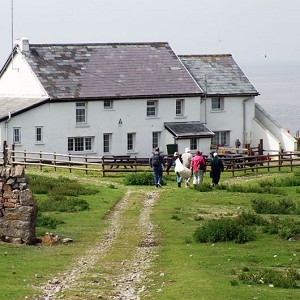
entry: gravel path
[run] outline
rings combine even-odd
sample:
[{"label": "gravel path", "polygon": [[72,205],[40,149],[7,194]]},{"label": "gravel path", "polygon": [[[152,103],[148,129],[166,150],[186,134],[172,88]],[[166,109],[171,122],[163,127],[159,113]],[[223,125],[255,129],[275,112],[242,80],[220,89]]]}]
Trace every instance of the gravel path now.
[{"label": "gravel path", "polygon": [[[150,219],[151,211],[158,197],[159,193],[155,191],[143,195],[143,207],[140,213],[138,225],[138,232],[142,232],[140,239],[140,247],[136,248],[132,260],[123,261],[119,274],[116,278],[111,278],[111,281],[114,282],[115,290],[113,291],[111,299],[140,299],[140,294],[147,288],[141,285],[141,281],[145,282],[147,275],[147,269],[149,269],[153,256],[153,246],[155,246],[155,238],[153,225]],[[109,217],[109,221],[110,225],[103,237],[93,248],[89,249],[85,255],[78,259],[74,265],[67,271],[63,274],[56,277],[49,281],[43,286],[36,288],[42,291],[42,295],[35,298],[37,300],[44,299],[42,300],[66,299],[63,295],[58,296],[57,293],[72,289],[80,285],[80,281],[85,275],[88,269],[92,268],[99,259],[107,253],[114,243],[118,243],[118,235],[122,233],[122,225],[120,221],[120,214],[125,210],[132,192],[128,190],[125,195],[114,208]]]}]

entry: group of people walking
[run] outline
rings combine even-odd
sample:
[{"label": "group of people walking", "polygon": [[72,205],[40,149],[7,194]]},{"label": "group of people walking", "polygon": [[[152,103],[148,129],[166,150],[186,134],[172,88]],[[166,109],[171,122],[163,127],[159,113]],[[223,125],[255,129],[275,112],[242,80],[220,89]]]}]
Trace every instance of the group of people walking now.
[{"label": "group of people walking", "polygon": [[[197,150],[194,156],[190,153],[190,148],[185,148],[185,152],[181,155],[177,152],[175,152],[171,162],[166,166],[164,159],[161,153],[159,148],[157,147],[151,155],[149,161],[150,166],[153,170],[154,178],[154,182],[156,187],[161,187],[163,170],[165,167],[167,172],[173,166],[175,169],[177,186],[180,187],[184,179],[185,183],[185,187],[189,187],[191,178],[193,178],[193,185],[197,185],[202,184],[207,165],[204,157],[201,152]],[[214,186],[218,184],[220,179],[221,174],[224,170],[224,166],[222,160],[218,156],[216,152],[214,152],[210,161],[210,177],[212,180],[212,185]]]}]

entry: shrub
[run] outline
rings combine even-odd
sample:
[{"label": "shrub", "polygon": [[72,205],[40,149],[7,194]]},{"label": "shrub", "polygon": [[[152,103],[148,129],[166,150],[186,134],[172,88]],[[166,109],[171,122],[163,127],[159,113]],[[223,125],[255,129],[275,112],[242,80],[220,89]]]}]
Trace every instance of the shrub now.
[{"label": "shrub", "polygon": [[153,185],[154,182],[153,173],[149,172],[145,172],[141,173],[136,173],[127,175],[124,179],[124,184],[127,185]]},{"label": "shrub", "polygon": [[39,200],[38,206],[39,210],[43,212],[47,211],[52,212],[56,211],[61,212],[75,212],[87,210],[89,209],[89,205],[85,200],[76,198],[68,198],[64,196],[60,195],[53,195],[47,199],[40,201]]},{"label": "shrub", "polygon": [[234,241],[237,243],[245,243],[251,240],[254,240],[254,231],[248,226],[243,226],[236,221],[238,220],[226,218],[222,218],[220,219],[212,219],[207,221],[203,226],[196,229],[193,236],[196,241],[202,243],[210,242],[227,241]]},{"label": "shrub", "polygon": [[270,186],[260,187],[262,186],[258,186],[242,185],[235,184],[231,185],[227,185],[226,187],[226,190],[230,192],[251,193],[266,194],[264,193],[271,194],[279,194],[284,195],[287,193],[283,190],[278,188],[275,188]]},{"label": "shrub", "polygon": [[98,189],[92,189],[84,186],[78,183],[77,181],[69,179],[65,177],[60,177],[56,178],[36,175],[28,175],[30,188],[33,193],[38,194],[50,194],[48,193],[70,196],[89,195],[98,193]]},{"label": "shrub", "polygon": [[239,224],[245,226],[253,226],[257,225],[260,226],[266,224],[266,223],[265,219],[258,215],[252,212],[248,212],[242,211],[237,217],[237,219],[236,219]]},{"label": "shrub", "polygon": [[287,269],[282,271],[271,269],[264,269],[266,270],[255,272],[248,271],[246,272],[242,271],[238,276],[238,279],[244,283],[249,285],[260,284],[273,285],[274,287],[287,288],[298,288],[297,282],[299,275],[295,270],[291,269]]},{"label": "shrub", "polygon": [[62,224],[64,224],[64,221],[61,220],[57,220],[59,219],[48,216],[44,216],[39,213],[38,216],[36,226],[39,227],[45,227],[51,229],[56,229],[57,225]]},{"label": "shrub", "polygon": [[270,179],[262,180],[257,183],[262,187],[272,186],[275,187],[285,187],[296,186],[300,186],[300,178],[299,176],[295,176],[296,174],[293,176],[288,176]]},{"label": "shrub", "polygon": [[278,234],[281,238],[288,239],[300,233],[300,222],[295,220],[296,219],[290,218],[281,219],[277,216],[271,216],[270,220],[267,222],[263,228],[263,232],[271,234]]},{"label": "shrub", "polygon": [[292,200],[288,198],[284,199],[280,199],[277,201],[273,201],[268,199],[260,198],[256,198],[251,200],[251,203],[252,207],[256,213],[265,214],[290,214],[296,211],[296,204]]},{"label": "shrub", "polygon": [[195,185],[193,187],[194,189],[200,192],[208,192],[213,190],[213,186],[212,188],[211,184],[207,183],[201,183],[203,184]]}]

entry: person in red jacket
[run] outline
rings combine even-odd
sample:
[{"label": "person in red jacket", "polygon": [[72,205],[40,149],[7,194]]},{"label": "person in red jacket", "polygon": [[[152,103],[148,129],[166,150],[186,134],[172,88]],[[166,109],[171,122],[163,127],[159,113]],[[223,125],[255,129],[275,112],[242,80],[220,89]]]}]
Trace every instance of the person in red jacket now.
[{"label": "person in red jacket", "polygon": [[205,171],[206,171],[206,163],[205,159],[200,151],[196,151],[196,153],[194,157],[192,158],[191,163],[191,169],[193,173],[193,185],[195,185],[202,184]]}]

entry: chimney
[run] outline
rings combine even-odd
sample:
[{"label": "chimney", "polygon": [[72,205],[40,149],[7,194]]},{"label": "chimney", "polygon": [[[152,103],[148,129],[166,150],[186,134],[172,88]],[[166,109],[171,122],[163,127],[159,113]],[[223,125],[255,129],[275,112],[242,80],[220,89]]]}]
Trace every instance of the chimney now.
[{"label": "chimney", "polygon": [[16,46],[17,44],[22,52],[26,52],[29,51],[29,39],[24,37],[20,38],[19,38],[15,40],[15,44]]}]

